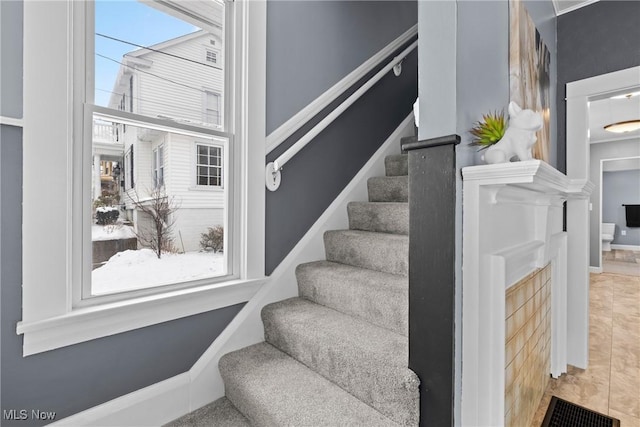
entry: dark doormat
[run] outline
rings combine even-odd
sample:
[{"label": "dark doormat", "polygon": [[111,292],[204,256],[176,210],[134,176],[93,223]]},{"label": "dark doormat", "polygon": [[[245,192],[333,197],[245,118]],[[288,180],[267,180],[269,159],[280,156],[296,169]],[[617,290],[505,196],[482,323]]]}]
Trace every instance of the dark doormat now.
[{"label": "dark doormat", "polygon": [[552,396],[551,400],[541,427],[620,427],[620,420],[604,415],[556,397]]}]

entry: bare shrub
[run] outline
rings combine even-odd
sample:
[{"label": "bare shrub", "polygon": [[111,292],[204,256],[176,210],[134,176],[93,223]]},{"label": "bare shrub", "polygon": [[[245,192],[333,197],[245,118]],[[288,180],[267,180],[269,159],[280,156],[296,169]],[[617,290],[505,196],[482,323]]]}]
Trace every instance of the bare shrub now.
[{"label": "bare shrub", "polygon": [[159,259],[160,259],[163,252],[177,252],[174,245],[173,228],[175,220],[173,214],[178,210],[179,206],[175,203],[174,198],[166,195],[160,188],[149,191],[149,198],[141,199],[136,191],[132,199],[134,206],[149,217],[151,221],[151,226],[147,227],[137,224],[137,230],[136,234],[139,241],[144,245],[153,249]]},{"label": "bare shrub", "polygon": [[212,250],[215,252],[223,251],[224,247],[224,230],[222,226],[216,226],[214,227],[208,227],[207,232],[201,234],[200,246],[201,246],[203,250]]}]

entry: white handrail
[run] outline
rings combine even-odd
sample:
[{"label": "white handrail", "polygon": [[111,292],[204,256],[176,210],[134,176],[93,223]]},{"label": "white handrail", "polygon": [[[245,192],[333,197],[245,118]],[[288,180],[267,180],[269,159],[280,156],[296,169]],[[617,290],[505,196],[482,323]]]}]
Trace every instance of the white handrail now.
[{"label": "white handrail", "polygon": [[302,137],[275,160],[266,165],[265,179],[267,188],[271,191],[277,190],[280,184],[281,176],[280,172],[284,165],[340,115],[383,77],[388,72],[393,68],[395,74],[399,76],[401,63],[410,52],[418,46],[417,40],[406,48],[389,63],[372,77],[352,94],[335,109],[324,118]]}]

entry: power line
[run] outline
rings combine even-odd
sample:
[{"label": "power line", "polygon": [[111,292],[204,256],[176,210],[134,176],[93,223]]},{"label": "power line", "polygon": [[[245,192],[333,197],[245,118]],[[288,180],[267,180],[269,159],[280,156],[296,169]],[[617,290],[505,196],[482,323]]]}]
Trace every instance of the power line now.
[{"label": "power line", "polygon": [[223,70],[222,67],[212,65],[201,62],[188,58],[151,48],[151,47],[141,45],[99,33],[94,33],[98,36],[105,38],[136,47],[141,48],[172,57],[194,63],[200,65],[208,67],[219,70]]},{"label": "power line", "polygon": [[150,72],[139,69],[101,54],[95,52],[95,55],[129,68],[137,70],[139,72],[150,75],[162,80],[181,86],[197,91],[201,93],[206,93],[203,90],[178,82],[172,80],[164,77],[159,76]]}]

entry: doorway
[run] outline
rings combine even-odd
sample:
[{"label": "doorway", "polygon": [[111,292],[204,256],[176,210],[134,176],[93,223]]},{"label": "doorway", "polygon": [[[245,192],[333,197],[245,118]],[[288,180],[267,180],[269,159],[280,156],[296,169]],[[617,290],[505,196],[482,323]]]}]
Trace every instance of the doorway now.
[{"label": "doorway", "polygon": [[[589,141],[589,103],[610,94],[621,93],[640,86],[640,66],[572,82],[567,84],[567,142],[567,176],[571,179],[579,181],[592,181],[591,176]],[[568,247],[568,270],[575,279],[568,289],[568,296],[572,303],[568,311],[568,347],[576,349],[568,363],[581,368],[587,368],[589,357],[589,272],[583,267],[585,259],[589,260],[591,241],[589,200],[569,200],[567,204],[567,231],[571,237]]]},{"label": "doorway", "polygon": [[[607,245],[600,239],[600,263],[603,272],[636,276],[640,276],[640,228],[627,228],[624,204],[640,203],[640,189],[637,184],[640,180],[640,156],[634,156],[601,160],[599,169],[600,183],[600,235],[603,235],[605,226],[612,229],[611,237],[612,241]],[[630,143],[636,144],[640,153],[640,137]]]}]

